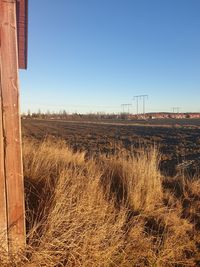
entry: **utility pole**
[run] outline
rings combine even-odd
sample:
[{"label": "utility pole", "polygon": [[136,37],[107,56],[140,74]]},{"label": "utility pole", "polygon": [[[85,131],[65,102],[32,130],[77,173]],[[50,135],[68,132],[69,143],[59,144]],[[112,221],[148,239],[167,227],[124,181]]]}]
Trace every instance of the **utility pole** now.
[{"label": "utility pole", "polygon": [[143,113],[145,116],[145,99],[148,99],[148,95],[143,95],[141,96],[143,99]]},{"label": "utility pole", "polygon": [[137,99],[136,100],[136,105],[137,113],[138,115],[139,101],[141,98],[143,101],[143,114],[145,114],[145,101],[148,97],[148,95],[136,95],[138,96],[134,96],[133,100]]},{"label": "utility pole", "polygon": [[127,104],[128,110],[129,115],[130,113],[130,107],[132,107],[132,104]]},{"label": "utility pole", "polygon": [[133,105],[131,104],[121,104],[121,106],[124,114],[125,112],[125,108],[127,108],[128,112],[129,115],[130,111],[130,107]]},{"label": "utility pole", "polygon": [[136,100],[136,111],[137,109],[136,113],[138,114],[138,103],[140,96],[134,96],[133,100],[137,99]]},{"label": "utility pole", "polygon": [[174,113],[179,113],[180,111],[180,107],[172,107],[173,114]]},{"label": "utility pole", "polygon": [[121,104],[122,109],[122,113],[124,113],[125,104]]}]

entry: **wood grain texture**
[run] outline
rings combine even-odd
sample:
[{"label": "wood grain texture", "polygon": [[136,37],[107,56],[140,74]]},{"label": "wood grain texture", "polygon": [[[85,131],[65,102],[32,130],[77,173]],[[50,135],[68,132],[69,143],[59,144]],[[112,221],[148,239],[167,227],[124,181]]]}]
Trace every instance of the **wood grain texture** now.
[{"label": "wood grain texture", "polygon": [[19,248],[23,248],[25,244],[25,220],[24,197],[24,188],[23,177],[22,162],[21,139],[21,128],[19,110],[19,96],[18,73],[18,56],[17,37],[16,14],[16,1],[1,0],[1,77],[2,115],[2,119],[4,154],[4,169],[6,181],[7,211],[8,242],[9,251],[13,253],[18,251]]},{"label": "wood grain texture", "polygon": [[[3,108],[2,99],[2,95],[1,76],[1,45],[0,47],[0,235],[1,247],[6,251],[8,251],[8,246],[7,227],[7,212],[6,205],[7,207],[6,198],[6,186],[4,166],[4,142],[3,123],[3,114],[2,110]],[[2,3],[0,0],[0,44],[1,42],[1,31],[2,7]]]}]

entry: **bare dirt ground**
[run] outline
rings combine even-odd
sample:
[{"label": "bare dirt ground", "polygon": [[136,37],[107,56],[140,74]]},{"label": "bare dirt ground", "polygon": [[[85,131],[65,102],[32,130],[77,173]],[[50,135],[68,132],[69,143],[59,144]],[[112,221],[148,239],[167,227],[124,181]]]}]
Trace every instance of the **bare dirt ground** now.
[{"label": "bare dirt ground", "polygon": [[23,136],[29,137],[33,137],[40,140],[49,135],[62,138],[75,150],[85,150],[88,156],[98,156],[99,153],[103,153],[107,154],[114,153],[124,148],[129,150],[134,153],[142,146],[149,147],[147,146],[156,145],[162,153],[161,170],[168,175],[174,175],[178,169],[184,169],[187,173],[192,174],[197,171],[200,164],[200,120],[195,119],[177,120],[170,120],[132,121],[67,121],[39,120],[27,119],[22,121],[22,128]]}]

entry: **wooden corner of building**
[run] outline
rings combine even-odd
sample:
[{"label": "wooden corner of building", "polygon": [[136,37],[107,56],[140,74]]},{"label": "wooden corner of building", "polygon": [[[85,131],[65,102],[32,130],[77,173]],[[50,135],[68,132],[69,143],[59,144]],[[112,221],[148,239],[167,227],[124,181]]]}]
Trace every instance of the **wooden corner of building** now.
[{"label": "wooden corner of building", "polygon": [[0,199],[1,203],[0,214],[0,231],[5,232],[4,237],[5,248],[8,248],[9,253],[15,253],[20,249],[24,247],[26,238],[25,231],[25,219],[24,196],[24,187],[23,176],[22,159],[21,136],[21,127],[19,107],[18,62],[17,34],[16,15],[16,1],[8,1],[0,0],[0,71],[0,151],[1,155],[0,162]]}]

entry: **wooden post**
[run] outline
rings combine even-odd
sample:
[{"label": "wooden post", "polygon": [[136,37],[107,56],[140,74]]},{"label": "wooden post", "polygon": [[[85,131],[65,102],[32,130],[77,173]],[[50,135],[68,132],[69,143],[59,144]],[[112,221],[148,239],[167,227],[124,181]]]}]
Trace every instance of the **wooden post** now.
[{"label": "wooden post", "polygon": [[21,127],[19,107],[19,96],[18,73],[18,57],[17,36],[16,13],[16,0],[0,0],[0,105],[0,151],[1,155],[0,164],[0,199],[1,203],[0,214],[0,225],[1,229],[7,229],[7,234],[4,235],[5,240],[6,245],[3,246],[8,249],[9,253],[16,253],[25,246],[25,220],[24,197],[24,189],[22,163],[21,138]]}]

